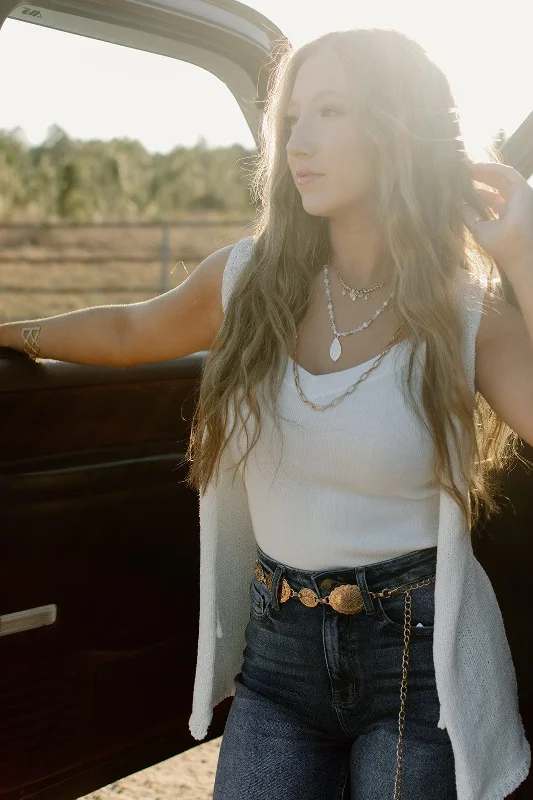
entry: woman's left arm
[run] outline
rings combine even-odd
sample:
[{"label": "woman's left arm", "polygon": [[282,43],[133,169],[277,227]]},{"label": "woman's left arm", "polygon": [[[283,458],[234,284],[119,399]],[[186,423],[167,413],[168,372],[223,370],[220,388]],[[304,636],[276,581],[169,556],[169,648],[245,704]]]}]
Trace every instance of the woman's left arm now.
[{"label": "woman's left arm", "polygon": [[484,202],[498,214],[498,219],[483,220],[469,204],[462,205],[463,219],[477,242],[507,275],[518,300],[520,311],[502,299],[489,294],[485,295],[483,312],[476,341],[475,387],[503,421],[507,423],[524,441],[533,446],[533,190],[520,174],[508,165],[481,162],[472,165],[472,180],[493,188],[477,188]]}]

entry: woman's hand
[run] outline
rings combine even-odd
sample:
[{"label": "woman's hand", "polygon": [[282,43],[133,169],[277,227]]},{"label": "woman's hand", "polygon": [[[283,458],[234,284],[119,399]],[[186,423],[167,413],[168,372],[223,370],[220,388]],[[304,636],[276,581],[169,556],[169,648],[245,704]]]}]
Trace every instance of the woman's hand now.
[{"label": "woman's hand", "polygon": [[515,169],[507,165],[490,162],[477,162],[472,165],[472,177],[474,182],[483,184],[492,188],[474,188],[480,195],[485,205],[489,206],[499,217],[492,220],[482,220],[477,211],[465,202],[461,208],[463,220],[480,246],[505,270],[509,277],[518,269],[533,258],[533,189]]}]

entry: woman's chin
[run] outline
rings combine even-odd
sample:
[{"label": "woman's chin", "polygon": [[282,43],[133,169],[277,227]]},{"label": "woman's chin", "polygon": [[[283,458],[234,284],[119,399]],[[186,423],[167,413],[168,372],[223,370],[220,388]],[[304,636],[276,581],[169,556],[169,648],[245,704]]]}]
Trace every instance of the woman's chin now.
[{"label": "woman's chin", "polygon": [[321,202],[317,198],[315,202],[309,198],[303,198],[302,203],[303,208],[305,212],[312,216],[323,216],[321,217],[329,216],[331,211],[331,207],[327,203]]}]

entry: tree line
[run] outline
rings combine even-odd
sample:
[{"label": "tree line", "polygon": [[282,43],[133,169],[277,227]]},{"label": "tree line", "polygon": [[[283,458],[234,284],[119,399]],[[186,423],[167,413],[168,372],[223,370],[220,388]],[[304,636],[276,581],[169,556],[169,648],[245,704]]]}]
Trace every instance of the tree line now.
[{"label": "tree line", "polygon": [[257,151],[247,149],[238,144],[227,147],[208,148],[203,138],[193,147],[178,146],[166,154],[148,152],[138,140],[114,138],[111,142],[72,139],[58,126],[50,126],[45,141],[36,146],[28,145],[21,129],[0,130],[0,221],[49,221],[98,222],[109,220],[144,220],[177,219],[192,212],[217,212],[248,216],[255,209],[249,186],[249,176]]}]

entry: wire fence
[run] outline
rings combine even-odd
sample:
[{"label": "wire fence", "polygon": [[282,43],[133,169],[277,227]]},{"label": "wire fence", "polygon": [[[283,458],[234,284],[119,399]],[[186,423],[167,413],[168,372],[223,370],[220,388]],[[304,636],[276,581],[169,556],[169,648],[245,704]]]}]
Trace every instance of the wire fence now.
[{"label": "wire fence", "polygon": [[[183,261],[201,261],[206,254],[191,252],[179,254],[171,254],[170,241],[170,232],[172,228],[208,228],[227,227],[242,228],[250,225],[250,219],[231,220],[150,221],[85,223],[67,222],[33,222],[0,223],[0,232],[21,229],[39,232],[58,229],[107,229],[112,228],[121,229],[160,228],[162,234],[159,252],[160,266],[159,286],[153,290],[163,294],[169,288],[169,266]],[[154,261],[154,253],[145,255],[121,253],[108,255],[71,256],[67,255],[26,256],[14,253],[4,254],[0,252],[0,270],[2,264],[52,265],[75,263],[81,265],[102,265],[108,263],[146,264]],[[95,292],[112,293],[123,291],[145,293],[146,287],[109,285],[97,287],[69,286],[56,286],[39,287],[39,293],[46,294],[86,294]],[[1,293],[35,293],[35,287],[21,284],[2,284],[0,288]]]}]

